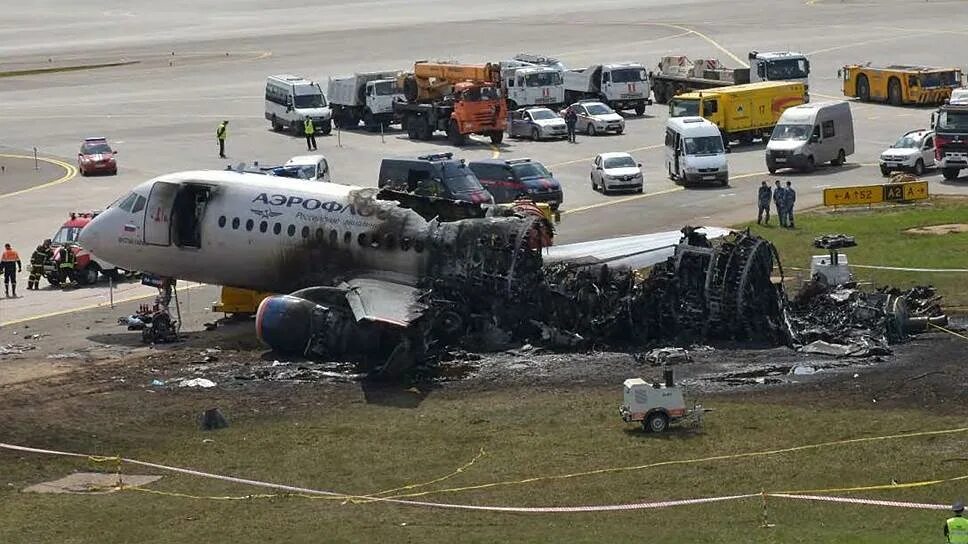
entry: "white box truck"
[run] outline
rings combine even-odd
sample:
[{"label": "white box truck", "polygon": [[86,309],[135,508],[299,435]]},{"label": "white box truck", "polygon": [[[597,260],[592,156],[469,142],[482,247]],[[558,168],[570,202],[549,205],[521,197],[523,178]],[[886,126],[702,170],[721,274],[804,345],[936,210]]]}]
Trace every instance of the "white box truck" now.
[{"label": "white box truck", "polygon": [[594,99],[602,101],[617,111],[633,109],[638,116],[644,114],[646,105],[653,103],[650,98],[651,91],[647,71],[643,65],[638,63],[614,63],[593,65],[583,70],[568,70],[564,72],[565,96],[566,102],[570,104],[583,99]]},{"label": "white box truck", "polygon": [[379,131],[381,124],[385,128],[396,121],[392,105],[395,100],[404,100],[403,94],[397,84],[398,71],[382,71],[361,73],[329,79],[328,92],[334,122],[337,127],[345,129],[356,128],[361,120],[369,131]]}]

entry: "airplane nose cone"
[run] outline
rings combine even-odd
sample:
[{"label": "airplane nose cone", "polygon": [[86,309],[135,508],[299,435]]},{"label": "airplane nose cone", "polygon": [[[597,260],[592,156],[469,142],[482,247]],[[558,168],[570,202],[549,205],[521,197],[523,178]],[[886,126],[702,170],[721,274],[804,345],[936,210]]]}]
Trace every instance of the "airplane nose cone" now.
[{"label": "airplane nose cone", "polygon": [[96,254],[102,245],[101,243],[103,235],[98,224],[98,218],[97,217],[82,229],[78,237],[78,243],[84,248]]}]

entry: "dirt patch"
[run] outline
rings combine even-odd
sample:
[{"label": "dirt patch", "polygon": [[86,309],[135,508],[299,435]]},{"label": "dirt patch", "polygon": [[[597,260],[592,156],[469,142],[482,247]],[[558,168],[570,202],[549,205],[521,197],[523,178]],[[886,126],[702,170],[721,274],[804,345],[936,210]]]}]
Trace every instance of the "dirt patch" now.
[{"label": "dirt patch", "polygon": [[[119,475],[110,473],[99,473],[77,472],[56,480],[44,482],[27,487],[22,491],[39,493],[102,494],[112,493],[119,490]],[[140,475],[122,474],[120,478],[120,484],[125,487],[137,487],[146,485],[159,480],[163,476],[153,475]]]},{"label": "dirt patch", "polygon": [[905,233],[916,234],[939,235],[962,233],[968,232],[968,224],[962,223],[958,223],[954,224],[950,224],[932,225],[908,229],[904,231]]}]

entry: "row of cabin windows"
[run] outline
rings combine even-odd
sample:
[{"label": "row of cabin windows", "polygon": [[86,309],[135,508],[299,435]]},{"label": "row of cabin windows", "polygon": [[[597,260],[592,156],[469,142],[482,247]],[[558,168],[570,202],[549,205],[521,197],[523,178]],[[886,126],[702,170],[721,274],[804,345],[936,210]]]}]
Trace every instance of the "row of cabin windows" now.
[{"label": "row of cabin windows", "polygon": [[[357,237],[357,243],[361,246],[368,246],[374,248],[384,247],[392,250],[397,244],[397,238],[392,234],[386,234],[382,236],[371,236],[366,233],[360,233]],[[421,241],[414,241],[407,237],[399,238],[399,248],[406,251],[412,248],[418,253],[423,251],[424,247]],[[225,216],[220,216],[218,222],[219,228],[225,228],[229,223],[232,230],[239,230],[241,226],[241,219],[237,217],[230,220]],[[340,236],[336,229],[329,229],[328,234],[328,244],[334,246],[338,244]],[[327,236],[326,230],[318,227],[315,231],[315,239],[322,242]],[[302,226],[300,234],[303,239],[309,239],[312,233],[310,226]],[[258,223],[258,232],[267,233],[271,224],[265,220]],[[272,226],[272,233],[280,236],[284,227],[281,223],[275,222]],[[244,223],[245,230],[251,232],[257,227],[253,219],[249,219]],[[349,245],[352,241],[352,233],[347,231],[342,234],[342,242]],[[290,224],[285,230],[289,237],[295,237],[297,229],[295,225]]]}]

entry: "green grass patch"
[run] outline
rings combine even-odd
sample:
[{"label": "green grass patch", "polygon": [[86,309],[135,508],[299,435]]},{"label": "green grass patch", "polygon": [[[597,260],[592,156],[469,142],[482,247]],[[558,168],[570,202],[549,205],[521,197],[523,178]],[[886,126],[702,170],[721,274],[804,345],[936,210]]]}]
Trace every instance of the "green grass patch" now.
[{"label": "green grass patch", "polygon": [[[483,446],[487,454],[459,475],[433,485],[413,488],[408,493],[651,463],[773,449],[852,438],[964,426],[964,419],[907,411],[820,409],[717,401],[702,432],[679,431],[651,436],[618,420],[619,389],[516,390],[469,394],[456,392],[431,395],[413,409],[367,403],[351,398],[324,398],[284,412],[265,405],[260,412],[222,403],[233,426],[211,434],[197,431],[183,405],[194,404],[192,394],[152,395],[143,405],[159,412],[144,418],[124,409],[145,392],[98,394],[97,407],[65,421],[23,426],[23,436],[8,437],[49,446],[127,456],[224,474],[343,492],[364,494],[434,480],[471,460]],[[582,514],[516,514],[428,509],[386,504],[358,504],[290,497],[241,501],[192,499],[127,492],[96,496],[23,494],[18,489],[91,466],[86,461],[1,452],[0,542],[475,542],[614,542],[641,539],[651,542],[783,543],[906,543],[938,541],[945,512],[768,500],[767,518],[775,527],[762,529],[763,510],[760,499],[643,511]],[[471,504],[524,506],[613,504],[767,491],[802,490],[945,478],[968,473],[964,457],[965,433],[827,447],[749,459],[729,459],[428,495],[423,500]],[[211,496],[263,493],[267,490],[169,473],[150,489]],[[947,503],[964,491],[959,482],[929,487],[852,494],[872,498]],[[295,394],[280,403],[298,405]],[[152,472],[126,465],[132,473]]]},{"label": "green grass patch", "polygon": [[[753,222],[741,225],[742,229],[749,226],[752,232],[765,237],[775,244],[785,267],[798,267],[806,270],[800,273],[806,280],[811,256],[826,253],[813,247],[813,238],[824,234],[843,233],[855,235],[858,247],[843,250],[852,264],[887,266],[909,268],[935,268],[968,269],[968,232],[940,234],[921,234],[905,232],[912,228],[946,224],[968,223],[968,198],[931,198],[927,204],[908,207],[876,208],[869,210],[837,210],[817,209],[795,215],[796,229],[783,229],[778,226],[776,218],[772,217],[770,226],[760,226]],[[968,274],[963,272],[941,273],[890,271],[854,268],[854,276],[861,281],[871,281],[878,285],[893,285],[902,288],[920,284],[934,285],[945,296],[944,305],[963,307],[968,306]],[[786,276],[797,276],[795,270]]]}]

